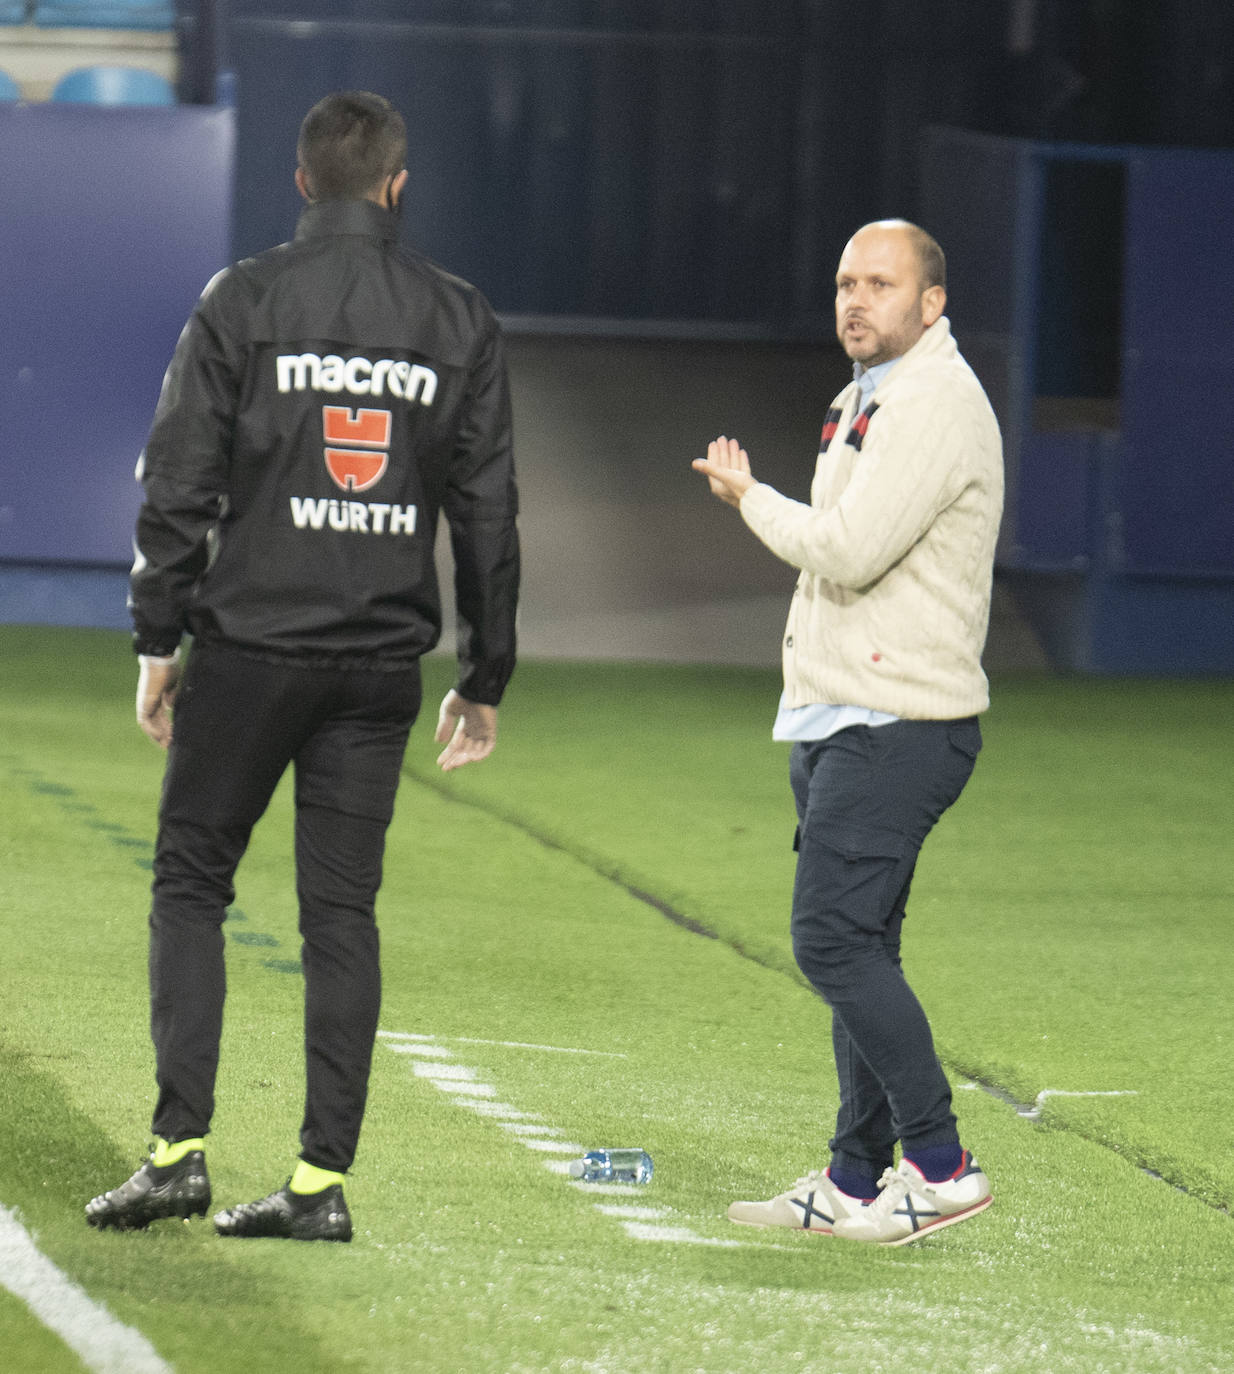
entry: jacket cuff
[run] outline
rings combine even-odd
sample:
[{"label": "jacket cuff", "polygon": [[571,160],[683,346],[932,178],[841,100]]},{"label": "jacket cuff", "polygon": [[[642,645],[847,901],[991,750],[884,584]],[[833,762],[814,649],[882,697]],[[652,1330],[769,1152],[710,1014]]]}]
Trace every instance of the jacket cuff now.
[{"label": "jacket cuff", "polygon": [[766,527],[768,516],[778,500],[783,499],[775,489],[764,483],[754,483],[741,498],[738,509],[743,520],[755,534],[761,537],[761,529]]},{"label": "jacket cuff", "polygon": [[155,637],[134,631],[132,638],[134,652],[139,656],[160,659],[168,659],[179,656],[181,636],[178,632],[173,639],[171,636]]}]

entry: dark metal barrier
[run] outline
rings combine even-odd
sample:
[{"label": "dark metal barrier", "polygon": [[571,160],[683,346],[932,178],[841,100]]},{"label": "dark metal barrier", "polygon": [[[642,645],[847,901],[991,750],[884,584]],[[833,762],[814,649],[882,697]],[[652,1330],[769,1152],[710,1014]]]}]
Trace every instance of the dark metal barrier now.
[{"label": "dark metal barrier", "polygon": [[379,91],[396,103],[407,119],[410,140],[406,235],[418,248],[481,286],[500,312],[523,315],[749,322],[758,331],[787,324],[793,314],[792,179],[795,60],[776,32],[724,34],[546,29],[241,18],[230,29],[238,112],[235,249],[240,256],[286,237],[297,213],[292,160],[298,122],[312,103],[331,90],[357,87]]},{"label": "dark metal barrier", "polygon": [[[999,556],[1056,659],[1069,666],[1112,672],[1234,672],[1234,478],[1228,450],[1234,426],[1234,257],[1228,252],[1226,222],[1234,197],[1234,153],[1041,143],[935,128],[927,138],[923,162],[926,216],[948,249],[952,304],[962,345],[985,376],[1000,415],[1009,457],[1008,504]],[[970,342],[965,323],[980,325]]]}]

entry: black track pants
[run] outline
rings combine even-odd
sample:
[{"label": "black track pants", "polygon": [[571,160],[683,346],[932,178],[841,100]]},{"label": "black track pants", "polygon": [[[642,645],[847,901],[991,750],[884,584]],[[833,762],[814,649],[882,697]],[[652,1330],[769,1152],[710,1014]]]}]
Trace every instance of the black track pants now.
[{"label": "black track pants", "polygon": [[151,1030],[156,1052],[158,1095],[152,1126],[155,1134],[172,1141],[205,1135],[211,1122],[225,992],[223,920],[234,897],[233,877],[253,830],[289,763],[295,770],[295,859],[305,991],[306,1096],[300,1156],[321,1168],[344,1171],[352,1164],[363,1116],[380,1003],[380,965],[374,907],[405,744],[421,702],[418,664],[397,671],[293,666],[250,657],[227,647],[207,644],[193,649],[179,693],[160,810],[150,921]]}]

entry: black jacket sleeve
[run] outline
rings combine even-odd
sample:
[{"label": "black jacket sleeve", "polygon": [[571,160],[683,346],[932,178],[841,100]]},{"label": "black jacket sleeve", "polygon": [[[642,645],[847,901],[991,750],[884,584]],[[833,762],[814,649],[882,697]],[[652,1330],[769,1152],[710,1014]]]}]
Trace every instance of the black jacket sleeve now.
[{"label": "black jacket sleeve", "polygon": [[238,388],[238,368],[229,351],[216,308],[216,280],[206,291],[182,333],[164,380],[150,434],[136,471],[145,495],[137,520],[128,605],[134,622],[134,648],[141,654],[169,655],[180,642],[193,589],[209,563],[209,536],[222,514]]},{"label": "black jacket sleeve", "polygon": [[494,318],[482,339],[471,371],[467,409],[458,433],[444,499],[444,511],[449,524],[454,565],[459,671],[457,690],[466,699],[497,706],[516,663],[516,613],[520,573],[520,552],[516,525],[517,499],[512,450],[512,427],[507,373],[501,334]]}]

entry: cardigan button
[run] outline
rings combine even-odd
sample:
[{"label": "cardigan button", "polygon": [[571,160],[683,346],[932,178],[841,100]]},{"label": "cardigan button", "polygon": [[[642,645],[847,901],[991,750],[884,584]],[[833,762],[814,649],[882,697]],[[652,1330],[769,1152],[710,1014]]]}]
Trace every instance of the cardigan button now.
[{"label": "cardigan button", "polygon": [[875,652],[871,655],[872,661],[877,662],[881,661],[882,656],[879,652]]},{"label": "cardigan button", "polygon": [[791,635],[786,638],[785,644],[787,648],[792,648],[794,641]]}]

